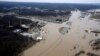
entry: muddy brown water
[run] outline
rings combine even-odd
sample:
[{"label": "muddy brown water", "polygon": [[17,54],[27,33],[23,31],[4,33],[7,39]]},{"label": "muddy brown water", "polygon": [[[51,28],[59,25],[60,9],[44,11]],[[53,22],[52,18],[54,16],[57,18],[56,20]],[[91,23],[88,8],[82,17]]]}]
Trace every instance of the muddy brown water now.
[{"label": "muddy brown water", "polygon": [[[100,38],[100,35],[96,36],[95,35],[94,33],[91,33],[91,30],[99,29],[100,31],[100,27],[99,22],[93,21],[94,20],[89,20],[90,15],[86,15],[85,18],[80,18],[81,12],[80,11],[74,12],[73,12],[71,17],[70,18],[68,22],[69,22],[72,24],[66,24],[67,22],[61,23],[63,24],[49,23],[43,28],[45,32],[45,34],[43,34],[43,35],[45,39],[45,40],[40,41],[40,42],[35,45],[34,45],[30,48],[24,51],[24,52],[23,56],[75,56],[76,53],[82,50],[84,50],[86,52],[90,52],[100,55],[100,51],[93,51],[90,45],[89,46],[89,41],[93,40],[94,39]],[[62,27],[70,27],[70,30],[69,28],[68,33],[64,34],[64,35],[59,32],[59,28],[61,28]],[[86,56],[86,54],[82,55],[80,56]],[[87,32],[85,31],[86,29],[87,31]]]}]

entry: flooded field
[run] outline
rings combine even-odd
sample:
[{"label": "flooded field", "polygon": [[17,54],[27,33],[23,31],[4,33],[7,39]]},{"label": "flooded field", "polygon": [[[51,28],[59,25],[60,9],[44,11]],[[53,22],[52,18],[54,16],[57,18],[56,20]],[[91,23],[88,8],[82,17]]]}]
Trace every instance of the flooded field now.
[{"label": "flooded field", "polygon": [[86,17],[82,18],[79,16],[82,16],[82,12],[78,11],[74,11],[69,19],[70,20],[61,24],[53,23],[47,23],[47,25],[43,27],[44,33],[42,33],[42,35],[44,38],[44,40],[43,40],[38,43],[34,45],[30,48],[24,51],[23,56],[100,56],[100,39],[99,41],[100,37],[100,22],[94,21],[95,20],[90,20],[90,16],[92,15],[89,14],[84,16]]}]

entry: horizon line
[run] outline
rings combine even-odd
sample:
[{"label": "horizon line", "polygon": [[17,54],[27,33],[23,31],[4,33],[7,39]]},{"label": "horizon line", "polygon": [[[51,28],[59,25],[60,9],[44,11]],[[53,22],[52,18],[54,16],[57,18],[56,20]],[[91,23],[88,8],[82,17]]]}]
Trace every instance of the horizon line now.
[{"label": "horizon line", "polygon": [[[55,4],[53,3],[62,4],[67,4],[69,3],[60,2],[62,3],[58,2],[31,2],[19,1],[0,1],[1,2],[17,2],[22,3],[20,2],[29,3],[46,3]],[[100,3],[76,3],[68,2],[71,4],[100,4]]]}]

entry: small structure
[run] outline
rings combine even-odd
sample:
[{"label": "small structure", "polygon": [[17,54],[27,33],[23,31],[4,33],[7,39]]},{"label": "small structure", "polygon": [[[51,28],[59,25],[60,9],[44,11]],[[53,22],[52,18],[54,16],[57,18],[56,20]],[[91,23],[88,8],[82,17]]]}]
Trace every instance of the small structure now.
[{"label": "small structure", "polygon": [[27,37],[32,37],[32,34],[25,32],[20,34]]},{"label": "small structure", "polygon": [[21,27],[26,28],[30,28],[30,26],[23,24],[21,24]]},{"label": "small structure", "polygon": [[62,19],[56,19],[56,22],[62,22]]},{"label": "small structure", "polygon": [[43,38],[40,33],[41,32],[36,32],[38,33],[32,33],[32,38],[38,41],[42,40]]},{"label": "small structure", "polygon": [[16,30],[12,30],[14,31],[12,32],[19,33],[23,30],[19,29],[15,29]]},{"label": "small structure", "polygon": [[43,39],[43,38],[40,34],[40,32],[34,33],[36,32],[31,33],[23,32],[24,33],[19,33],[22,35],[28,37],[32,37],[34,40],[39,41]]}]

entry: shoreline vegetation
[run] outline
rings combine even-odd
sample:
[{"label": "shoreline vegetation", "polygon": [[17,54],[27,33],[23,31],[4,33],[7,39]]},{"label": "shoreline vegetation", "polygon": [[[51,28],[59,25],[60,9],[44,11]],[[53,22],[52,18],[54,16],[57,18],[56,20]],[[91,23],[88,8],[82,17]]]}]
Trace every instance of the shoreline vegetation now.
[{"label": "shoreline vegetation", "polygon": [[[5,56],[18,56],[25,50],[34,45],[41,40],[37,40],[30,35],[28,35],[32,32],[34,32],[35,28],[38,30],[36,32],[41,30],[41,26],[42,27],[44,26],[37,23],[39,22],[34,22],[28,19],[23,19],[17,18],[11,15],[6,15],[0,18],[0,55]],[[26,31],[27,35],[23,35]],[[33,29],[34,27],[34,30]]]},{"label": "shoreline vegetation", "polygon": [[20,35],[21,34],[13,33],[13,32],[6,29],[4,29],[0,28],[0,55],[3,56],[18,56],[18,54],[19,54],[23,51],[30,47],[37,42],[37,41],[31,38]]}]

